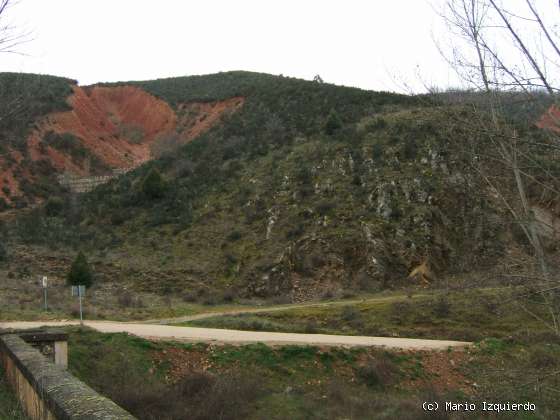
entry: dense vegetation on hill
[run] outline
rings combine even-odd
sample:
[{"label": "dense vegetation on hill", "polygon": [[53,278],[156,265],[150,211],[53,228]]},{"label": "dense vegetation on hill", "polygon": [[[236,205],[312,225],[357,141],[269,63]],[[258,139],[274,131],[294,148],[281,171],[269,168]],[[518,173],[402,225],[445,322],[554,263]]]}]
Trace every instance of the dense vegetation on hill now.
[{"label": "dense vegetation on hill", "polygon": [[77,82],[65,78],[43,75],[15,73],[0,73],[0,153],[6,150],[6,146],[11,146],[24,151],[26,134],[37,119],[51,112],[62,111],[70,109],[66,101],[72,91],[71,86]]},{"label": "dense vegetation on hill", "polygon": [[[28,136],[39,120],[50,113],[72,109],[66,101],[72,90],[72,85],[77,82],[69,79],[51,76],[32,74],[10,73],[0,73],[0,183],[2,187],[0,194],[0,211],[13,207],[23,207],[27,205],[27,196],[44,197],[61,192],[54,181],[53,163],[43,159],[34,161],[30,157],[27,140]],[[13,194],[9,183],[2,182],[2,176],[16,180],[17,185],[16,192],[22,192],[11,198],[12,206],[8,205],[4,198]]]},{"label": "dense vegetation on hill", "polygon": [[324,83],[311,82],[295,78],[243,71],[233,71],[201,76],[178,77],[138,82],[121,82],[107,85],[130,85],[137,86],[166,101],[173,106],[192,101],[214,101],[239,96],[243,96],[276,108],[283,108],[293,114],[297,113],[298,109],[287,110],[286,106],[290,104],[296,105],[305,114],[319,111],[321,107],[326,112],[337,102],[347,108],[351,105],[355,107],[355,111],[361,112],[358,107],[389,102],[396,103],[411,103],[416,102],[411,97],[390,93],[372,92]]},{"label": "dense vegetation on hill", "polygon": [[505,245],[511,238],[507,215],[469,164],[474,154],[490,152],[482,133],[470,132],[463,123],[472,116],[464,104],[440,105],[432,99],[368,91],[242,71],[212,75],[128,83],[137,85],[176,106],[191,100],[214,100],[243,95],[245,102],[242,109],[176,152],[168,154],[76,200],[66,199],[56,214],[45,215],[40,208],[20,218],[12,230],[13,239],[56,246],[83,248],[99,259],[119,261],[123,279],[133,279],[137,288],[165,293],[173,291],[204,295],[219,290],[243,296],[287,296],[292,300],[304,300],[356,288],[375,290],[404,283],[410,270],[427,259],[432,269],[428,281],[435,281],[439,273],[460,272],[495,264],[505,253]]}]

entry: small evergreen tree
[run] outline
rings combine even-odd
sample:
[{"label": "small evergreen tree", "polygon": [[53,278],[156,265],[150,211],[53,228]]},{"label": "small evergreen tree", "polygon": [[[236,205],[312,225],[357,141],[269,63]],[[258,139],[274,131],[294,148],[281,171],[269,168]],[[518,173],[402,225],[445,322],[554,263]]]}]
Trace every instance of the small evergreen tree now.
[{"label": "small evergreen tree", "polygon": [[88,262],[84,254],[80,251],[72,264],[71,268],[67,276],[67,281],[68,285],[84,285],[89,288],[93,283],[93,274]]},{"label": "small evergreen tree", "polygon": [[52,197],[47,200],[47,202],[45,206],[45,211],[47,215],[52,217],[57,216],[62,212],[64,207],[64,203],[60,197]]},{"label": "small evergreen tree", "polygon": [[155,199],[163,197],[165,190],[165,182],[163,178],[157,169],[152,168],[148,174],[144,179],[142,183],[142,191],[148,198]]},{"label": "small evergreen tree", "polygon": [[8,256],[6,249],[4,245],[0,243],[0,263],[6,261]]},{"label": "small evergreen tree", "polygon": [[333,134],[342,127],[342,122],[338,114],[335,110],[331,110],[327,119],[325,126],[325,132],[328,136]]}]

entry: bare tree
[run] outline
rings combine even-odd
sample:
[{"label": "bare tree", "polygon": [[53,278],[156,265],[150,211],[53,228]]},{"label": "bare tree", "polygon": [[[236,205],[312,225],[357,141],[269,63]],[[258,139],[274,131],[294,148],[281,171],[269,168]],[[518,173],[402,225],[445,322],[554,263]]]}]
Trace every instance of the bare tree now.
[{"label": "bare tree", "polygon": [[[465,79],[470,84],[480,88],[481,86],[478,82],[479,78],[482,82],[482,86],[486,91],[490,91],[490,82],[487,73],[488,63],[488,54],[484,47],[481,37],[481,32],[483,31],[488,10],[488,6],[482,2],[475,0],[460,0],[456,1],[448,1],[445,6],[444,10],[440,14],[451,33],[462,39],[470,48],[476,52],[476,62],[471,57],[467,57],[463,49],[456,46],[452,46],[452,57],[442,54],[454,67],[462,70],[458,74]],[[472,52],[467,50],[468,53]]]},{"label": "bare tree", "polygon": [[[526,92],[537,89],[545,89],[551,95],[558,93],[557,78],[552,77],[548,70],[551,65],[558,71],[560,55],[560,40],[556,31],[543,20],[541,12],[533,0],[518,0],[511,6],[517,6],[516,12],[509,10],[497,0],[447,0],[443,8],[439,13],[451,34],[456,35],[451,38],[450,48],[437,44],[445,57],[463,80],[476,89],[484,88],[488,92],[491,88],[503,90],[508,89]],[[451,54],[446,53],[445,49],[451,49]]]},{"label": "bare tree", "polygon": [[9,20],[9,10],[19,2],[12,0],[0,0],[0,53],[12,53],[21,54],[19,47],[30,40],[30,33],[23,30]]},{"label": "bare tree", "polygon": [[[31,39],[29,32],[19,27],[10,20],[10,10],[20,2],[12,0],[0,0],[0,53],[21,54],[19,47]],[[10,121],[17,117],[17,113],[21,110],[23,99],[23,92],[17,95],[4,95],[4,91],[0,90],[0,96],[2,99],[0,106],[0,124]]]},{"label": "bare tree", "polygon": [[[539,273],[538,293],[546,304],[550,316],[547,321],[522,301],[518,302],[521,308],[542,321],[560,336],[560,307],[557,302],[560,284],[550,269],[541,240],[542,222],[535,216],[535,209],[527,190],[528,183],[536,184],[543,191],[552,195],[555,201],[560,198],[560,180],[543,166],[539,158],[555,149],[560,150],[560,140],[557,133],[550,132],[548,141],[538,142],[530,135],[517,129],[519,121],[511,124],[506,111],[513,102],[535,103],[545,97],[549,103],[557,103],[559,89],[558,70],[560,66],[559,34],[544,21],[542,10],[533,0],[521,0],[507,5],[511,8],[517,6],[515,10],[508,9],[498,0],[447,0],[440,14],[453,36],[450,54],[439,44],[440,50],[456,72],[469,87],[479,93],[472,109],[478,117],[462,121],[467,129],[486,139],[487,150],[478,150],[472,165],[511,214],[513,219],[521,228],[533,250]],[[498,164],[509,176],[504,180],[492,173]],[[527,118],[527,125],[534,123]]]}]

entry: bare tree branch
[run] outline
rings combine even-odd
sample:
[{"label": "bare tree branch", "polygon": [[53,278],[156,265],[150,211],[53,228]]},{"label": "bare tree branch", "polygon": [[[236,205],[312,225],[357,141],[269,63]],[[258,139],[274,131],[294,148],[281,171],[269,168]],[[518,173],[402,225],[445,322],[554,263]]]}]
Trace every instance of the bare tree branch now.
[{"label": "bare tree branch", "polygon": [[31,40],[31,33],[15,26],[10,23],[4,23],[10,8],[17,5],[18,1],[12,0],[0,0],[0,22],[3,22],[0,25],[0,53],[23,54],[18,48],[18,47]]},{"label": "bare tree branch", "polygon": [[532,12],[542,31],[551,45],[558,55],[560,58],[560,50],[557,45],[552,38],[549,32],[546,27],[543,23],[540,17],[540,16],[534,7],[534,6],[530,0],[526,0],[526,2],[531,11]]},{"label": "bare tree branch", "polygon": [[502,8],[498,7],[495,0],[489,0],[490,3],[501,18],[508,29],[510,33],[514,38],[516,40],[517,44],[522,51],[527,60],[529,61],[534,70],[539,76],[544,85],[547,89],[550,94],[554,94],[554,90],[550,86],[547,80],[540,67],[527,47],[520,37],[518,33],[513,27],[511,23],[507,18]]}]

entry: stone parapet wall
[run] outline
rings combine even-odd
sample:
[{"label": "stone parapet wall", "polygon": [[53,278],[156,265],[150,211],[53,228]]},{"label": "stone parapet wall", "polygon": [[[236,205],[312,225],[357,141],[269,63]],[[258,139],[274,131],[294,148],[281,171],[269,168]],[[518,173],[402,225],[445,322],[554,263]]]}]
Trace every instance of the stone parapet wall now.
[{"label": "stone parapet wall", "polygon": [[112,401],[102,396],[70,374],[66,369],[51,362],[36,349],[32,347],[16,334],[6,334],[0,336],[0,363],[4,370],[8,382],[18,397],[25,412],[33,420],[51,420],[98,419],[131,420],[135,418]]},{"label": "stone parapet wall", "polygon": [[38,350],[52,362],[63,367],[67,367],[68,361],[68,347],[67,343],[68,339],[68,335],[62,331],[52,330],[24,330],[26,331],[14,332],[27,343]]}]

